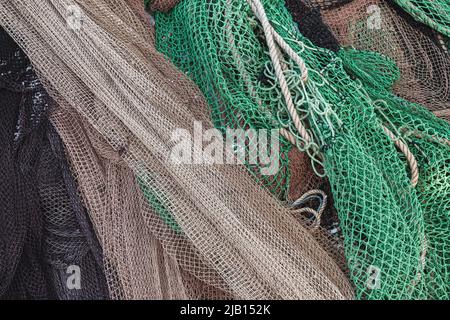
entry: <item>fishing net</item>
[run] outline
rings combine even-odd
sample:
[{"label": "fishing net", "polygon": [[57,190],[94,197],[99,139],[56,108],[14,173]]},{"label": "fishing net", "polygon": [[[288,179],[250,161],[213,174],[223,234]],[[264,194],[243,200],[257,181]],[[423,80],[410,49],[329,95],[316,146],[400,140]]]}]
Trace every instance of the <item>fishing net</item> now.
[{"label": "fishing net", "polygon": [[312,2],[321,9],[330,9],[352,1],[353,0],[312,0]]},{"label": "fishing net", "polygon": [[450,3],[445,0],[428,1],[420,0],[394,0],[394,1],[417,20],[427,25],[437,31],[449,37],[450,37]]},{"label": "fishing net", "polygon": [[166,12],[173,8],[174,6],[180,2],[180,0],[145,0],[143,4],[147,7],[150,3],[150,9],[153,11],[157,11]]},{"label": "fishing net", "polygon": [[[52,103],[33,70],[26,56],[2,28],[0,30],[0,98],[2,113],[0,121],[1,159],[2,175],[0,187],[0,218],[2,227],[0,234],[0,278],[0,298],[8,299],[108,299],[108,294],[105,279],[101,265],[102,253],[92,229],[90,222],[77,194],[77,188],[66,163],[62,144],[48,120],[48,113]],[[67,271],[70,266],[77,266],[81,271],[81,288],[69,287],[69,275]]]},{"label": "fishing net", "polygon": [[[147,29],[124,1],[48,1],[37,0],[30,3],[14,2],[0,3],[0,22],[23,48],[42,77],[49,92],[60,105],[69,105],[103,138],[112,149],[133,171],[143,190],[148,190],[155,206],[157,221],[161,222],[164,212],[169,213],[182,233],[164,223],[159,229],[155,221],[148,220],[161,233],[157,235],[166,248],[171,245],[185,265],[185,270],[208,285],[242,299],[274,298],[285,299],[340,299],[352,297],[352,288],[339,266],[327,251],[327,246],[312,236],[302,222],[251,179],[244,167],[212,164],[202,165],[178,164],[170,160],[171,151],[177,144],[170,139],[174,130],[181,127],[193,136],[193,123],[200,120],[205,128],[212,128],[201,93],[154,49],[152,33],[136,31]],[[192,246],[186,245],[183,239],[188,239]],[[75,20],[73,12],[80,13]]]},{"label": "fishing net", "polygon": [[[448,124],[437,119],[419,105],[412,105],[390,94],[387,90],[399,73],[394,64],[380,55],[348,51],[341,58],[331,51],[317,47],[301,34],[282,1],[243,1],[218,0],[211,2],[184,0],[167,14],[156,13],[157,47],[200,86],[211,106],[215,125],[219,127],[256,123],[260,127],[282,128],[284,138],[309,155],[319,175],[321,164],[333,190],[334,205],[337,209],[344,237],[344,245],[351,278],[356,288],[356,298],[383,299],[443,298],[448,297],[448,247],[446,239],[439,239],[447,225],[444,217],[448,207],[448,186],[443,181],[448,178]],[[420,141],[433,161],[420,167],[422,180],[418,179],[417,160],[400,138],[402,125],[410,132],[419,132]],[[382,67],[380,75],[373,79],[365,75],[367,65],[378,72],[374,66]],[[372,60],[357,60],[352,54]],[[424,144],[432,137],[434,146]],[[440,195],[427,200],[431,193]],[[439,208],[434,213],[429,207]]]},{"label": "fishing net", "polygon": [[198,299],[203,298],[213,299],[226,298],[226,294],[206,285],[181,268],[186,265],[186,259],[177,250],[182,247],[192,246],[185,237],[179,235],[171,241],[166,240],[164,249],[156,236],[172,231],[146,202],[133,173],[97,132],[87,125],[70,106],[66,106],[52,113],[52,120],[64,141],[71,164],[85,202],[95,225],[104,251],[106,276],[112,299]]},{"label": "fishing net", "polygon": [[[390,2],[377,0],[354,0],[346,4],[330,9],[322,10],[322,18],[330,28],[342,47],[352,47],[359,50],[376,51],[394,60],[400,71],[400,75],[394,84],[394,92],[405,99],[422,104],[439,115],[445,110],[450,109],[450,61],[448,53],[441,49],[432,30],[416,22]],[[308,6],[319,5],[319,1],[312,0],[311,2],[305,2]]]},{"label": "fishing net", "polygon": [[[421,176],[418,180],[417,193],[419,200],[423,207],[426,237],[424,238],[423,262],[424,266],[427,260],[432,260],[438,266],[439,274],[444,284],[448,284],[450,279],[449,264],[450,243],[445,231],[449,227],[446,223],[448,212],[450,212],[448,179],[450,152],[450,128],[447,123],[434,118],[421,106],[402,99],[391,94],[393,82],[399,77],[399,71],[393,61],[379,54],[349,49],[342,49],[339,53],[343,59],[344,68],[353,76],[360,79],[364,84],[371,98],[375,101],[381,102],[376,111],[384,125],[390,127],[396,134],[389,133],[394,139],[398,139],[397,146],[405,151],[407,158],[415,160]],[[296,2],[297,6],[292,6],[291,1],[285,2],[293,13],[301,32],[309,37],[316,44],[326,47],[331,50],[336,51],[337,41],[323,23],[320,18],[320,13],[301,2]],[[428,297],[448,298],[450,292],[448,285],[440,286],[432,286]],[[433,280],[437,275],[432,275]]]}]

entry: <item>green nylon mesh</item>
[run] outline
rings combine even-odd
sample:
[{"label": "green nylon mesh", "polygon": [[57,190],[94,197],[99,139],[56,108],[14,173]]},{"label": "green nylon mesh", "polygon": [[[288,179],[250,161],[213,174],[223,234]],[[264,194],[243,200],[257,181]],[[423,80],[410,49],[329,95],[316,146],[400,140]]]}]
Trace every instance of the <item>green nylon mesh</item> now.
[{"label": "green nylon mesh", "polygon": [[[203,6],[197,6],[199,11],[191,14],[187,18],[199,28],[197,32],[206,34],[208,26],[202,24],[205,18],[216,24],[213,28],[218,28],[222,41],[229,42],[229,46],[216,47],[217,50],[212,50],[213,42],[204,41],[200,38],[192,44],[189,38],[193,35],[189,30],[185,30],[174,25],[172,30],[162,31],[164,15],[157,15],[161,24],[157,26],[160,37],[160,44],[165,43],[170,47],[170,59],[199,85],[212,109],[212,119],[216,128],[225,133],[227,128],[238,129],[270,129],[277,128],[277,120],[272,116],[276,109],[283,110],[279,94],[263,85],[260,79],[271,81],[264,76],[268,63],[266,54],[257,47],[258,39],[234,32],[228,27],[223,29],[225,21],[207,16],[208,6],[215,6],[212,2]],[[281,199],[287,199],[287,187],[290,183],[290,175],[288,163],[291,145],[283,139],[280,142],[280,154],[273,155],[280,159],[280,170],[274,175],[261,175],[260,166],[249,164],[247,159],[246,165],[257,180],[265,186],[275,195]],[[224,14],[229,15],[228,21],[239,21],[241,13],[235,10],[229,10]],[[249,145],[246,154],[253,154],[255,145]],[[180,45],[170,44],[172,40],[180,41]],[[169,28],[170,20],[166,20],[165,27]],[[247,58],[252,59],[251,63],[246,63]],[[230,60],[224,64],[222,59]],[[183,42],[190,47],[185,48]],[[285,113],[279,116],[285,117]]]},{"label": "green nylon mesh", "polygon": [[[391,87],[396,78],[395,65],[393,61],[376,53],[359,51],[350,49],[346,50],[342,49],[340,53],[347,71],[363,82],[371,98],[381,102],[376,109],[377,114],[385,126],[396,132],[396,136],[406,142],[418,163],[420,175],[419,182],[417,186],[417,195],[423,210],[425,227],[424,249],[422,253],[424,269],[431,265],[437,270],[436,274],[426,272],[427,281],[432,281],[433,285],[428,286],[428,293],[425,298],[437,297],[441,299],[450,299],[450,238],[448,232],[450,228],[449,218],[450,208],[450,126],[444,120],[437,118],[422,106],[408,101],[391,94]],[[442,285],[436,285],[437,274],[442,279]],[[386,79],[391,79],[391,81],[382,81]]]},{"label": "green nylon mesh", "polygon": [[[447,204],[436,197],[431,201],[424,199],[437,192],[443,198],[448,175],[448,149],[425,138],[425,132],[439,129],[443,136],[449,129],[419,106],[420,110],[404,119],[396,114],[411,105],[403,106],[395,97],[384,92],[399,72],[391,65],[372,59],[386,68],[376,81],[367,77],[362,80],[353,80],[344,70],[341,58],[327,50],[318,48],[300,34],[281,0],[262,1],[272,26],[305,61],[309,71],[309,80],[303,84],[299,68],[285,55],[279,57],[287,68],[284,72],[298,112],[315,143],[306,144],[297,133],[288,112],[270,61],[262,28],[245,0],[222,0],[206,1],[184,0],[168,14],[156,13],[157,47],[200,86],[212,109],[212,116],[216,126],[221,129],[228,127],[277,128],[284,127],[297,137],[299,148],[309,153],[317,167],[322,164],[331,185],[345,241],[345,249],[351,277],[355,285],[357,298],[384,299],[441,298],[448,294],[447,261],[448,250],[438,236],[446,226],[443,217]],[[426,151],[423,158],[436,157],[435,161],[421,168],[423,175],[417,190],[410,185],[410,174],[406,160],[383,130],[380,112],[387,105],[389,110],[382,112],[395,128],[401,128],[404,121],[411,121],[410,129],[419,129],[423,137],[422,142]],[[282,187],[287,175],[285,168],[277,175],[277,179],[265,184]],[[285,155],[290,146],[282,140]],[[438,183],[442,189],[432,187],[431,181]]]},{"label": "green nylon mesh", "polygon": [[439,32],[447,36],[450,36],[450,2],[447,0],[432,0],[434,1],[426,0],[393,0],[417,20],[425,24]]}]

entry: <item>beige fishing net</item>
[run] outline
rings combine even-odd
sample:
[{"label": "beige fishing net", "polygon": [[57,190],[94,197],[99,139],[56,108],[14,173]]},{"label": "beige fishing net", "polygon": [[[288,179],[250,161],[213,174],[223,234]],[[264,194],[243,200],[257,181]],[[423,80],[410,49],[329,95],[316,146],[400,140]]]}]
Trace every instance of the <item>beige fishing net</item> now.
[{"label": "beige fishing net", "polygon": [[[115,299],[172,299],[227,298],[226,294],[208,286],[186,272],[182,271],[175,257],[182,259],[177,252],[176,244],[186,250],[189,246],[187,240],[173,239],[164,250],[154,234],[169,233],[168,229],[149,206],[139,189],[134,175],[119,156],[109,147],[98,133],[83,122],[73,109],[68,107],[59,109],[52,114],[52,119],[65,144],[68,157],[76,176],[85,205],[89,211],[103,248],[105,260],[104,264],[111,297]],[[168,256],[167,251],[173,254]]]},{"label": "beige fishing net", "polygon": [[[207,107],[199,90],[159,54],[154,50],[153,37],[143,22],[146,16],[138,17],[125,1],[85,0],[34,0],[28,1],[0,2],[0,22],[27,53],[52,95],[61,106],[52,117],[66,145],[69,157],[99,238],[105,250],[105,268],[112,296],[116,298],[165,298],[228,297],[244,299],[341,299],[353,297],[352,288],[343,272],[339,251],[319,229],[313,236],[298,218],[253,181],[244,168],[237,165],[179,165],[169,159],[175,143],[171,138],[173,131],[179,127],[192,134],[194,121],[202,121],[203,128],[212,128]],[[135,180],[145,192],[141,194]],[[154,208],[150,209],[147,199]]]},{"label": "beige fishing net", "polygon": [[435,40],[435,34],[429,29],[416,22],[401,10],[395,7],[387,1],[377,0],[364,0],[342,1],[341,5],[330,8],[323,8],[323,0],[311,0],[312,4],[322,7],[322,16],[337,38],[342,46],[351,46],[360,50],[376,51],[394,59],[401,72],[401,78],[395,83],[394,90],[398,95],[411,101],[423,104],[443,118],[450,110],[450,60],[448,55]]}]

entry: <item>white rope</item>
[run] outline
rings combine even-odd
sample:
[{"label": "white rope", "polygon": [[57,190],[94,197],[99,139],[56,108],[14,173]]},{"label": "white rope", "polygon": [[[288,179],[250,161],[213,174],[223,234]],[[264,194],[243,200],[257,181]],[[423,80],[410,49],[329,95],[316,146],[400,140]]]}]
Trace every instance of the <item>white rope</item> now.
[{"label": "white rope", "polygon": [[[288,109],[295,127],[301,136],[308,145],[312,140],[307,130],[302,123],[295,107],[291,93],[289,89],[287,81],[284,75],[279,56],[277,50],[276,43],[278,43],[279,47],[297,63],[302,73],[302,80],[307,82],[308,76],[308,71],[304,62],[273,28],[270,24],[262,4],[260,0],[247,0],[255,15],[261,23],[263,28],[269,50],[269,54],[274,67],[275,73],[280,84],[280,87]],[[291,143],[294,136],[288,135],[287,136],[285,131],[281,132]]]},{"label": "white rope", "polygon": [[409,165],[411,173],[411,183],[414,188],[417,184],[419,179],[419,174],[418,165],[416,160],[414,156],[411,152],[408,146],[402,141],[395,136],[387,127],[383,126],[383,128],[385,132],[405,156]]}]

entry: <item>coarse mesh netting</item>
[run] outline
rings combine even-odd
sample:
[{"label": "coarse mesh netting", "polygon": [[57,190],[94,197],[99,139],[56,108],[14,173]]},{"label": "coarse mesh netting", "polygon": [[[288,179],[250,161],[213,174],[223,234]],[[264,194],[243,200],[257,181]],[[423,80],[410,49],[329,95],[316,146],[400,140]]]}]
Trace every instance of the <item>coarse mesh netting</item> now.
[{"label": "coarse mesh netting", "polygon": [[427,0],[392,0],[395,2],[411,15],[417,20],[429,26],[439,32],[449,37],[450,37],[450,4],[448,0],[435,0],[431,1]]},{"label": "coarse mesh netting", "polygon": [[[225,134],[229,128],[236,129],[262,129],[269,130],[275,128],[271,119],[267,120],[263,115],[267,110],[261,112],[257,104],[277,105],[277,96],[271,96],[270,92],[251,82],[255,80],[255,73],[242,75],[248,78],[244,83],[244,87],[240,86],[232,87],[225,85],[226,77],[237,77],[239,74],[231,75],[206,71],[207,78],[200,70],[189,75],[195,80],[202,90],[212,110],[211,115],[214,125]],[[280,168],[275,175],[261,175],[261,164],[251,164],[251,159],[246,158],[246,164],[256,180],[268,189],[281,200],[292,202],[310,189],[321,188],[326,188],[326,183],[314,173],[311,166],[308,162],[307,154],[299,152],[298,148],[293,148],[291,143],[283,138],[279,141],[280,149],[279,153],[272,153],[269,163],[276,159],[280,160]],[[246,153],[253,154],[258,146],[248,144]],[[262,68],[256,71],[258,79],[266,79]],[[246,85],[253,91],[250,97],[245,90]],[[330,216],[329,209],[325,216]],[[227,36],[234,37],[233,33]],[[228,91],[226,95],[221,92]],[[203,68],[201,63],[198,68]]]},{"label": "coarse mesh netting", "polygon": [[[161,243],[184,271],[194,292],[197,278],[234,298],[327,299],[343,299],[353,297],[352,287],[333,256],[338,253],[320,229],[313,236],[299,219],[295,218],[292,211],[283,207],[279,201],[253,181],[243,166],[176,164],[169,158],[175,144],[171,139],[174,129],[183,128],[192,135],[194,120],[200,120],[205,128],[212,128],[207,107],[200,91],[155,50],[153,35],[125,1],[50,0],[25,2],[0,2],[0,22],[25,51],[38,71],[52,97],[62,106],[70,106],[100,136],[134,173],[138,180],[173,218],[184,233],[178,233],[162,221],[161,211],[147,218],[147,224]],[[119,278],[121,272],[115,261],[121,258],[113,255],[108,277],[116,270]],[[109,217],[98,219],[91,213],[96,232]],[[100,242],[112,241],[117,234],[106,232]],[[79,20],[72,20],[74,11],[80,12]]]},{"label": "coarse mesh netting", "polygon": [[[0,219],[1,223],[0,240],[0,298],[8,299],[107,299],[109,296],[101,262],[102,253],[92,229],[86,212],[79,199],[75,183],[65,160],[63,147],[59,138],[48,120],[48,112],[52,103],[33,70],[29,60],[4,30],[0,28],[0,104],[2,115],[0,119],[1,168],[0,191]],[[69,275],[67,271],[70,266],[78,266],[81,271],[81,288],[74,289],[68,286]]]},{"label": "coarse mesh netting", "polygon": [[[448,298],[450,292],[448,285],[450,279],[449,266],[450,242],[446,234],[449,227],[446,222],[450,208],[450,189],[449,185],[450,155],[450,128],[447,123],[434,118],[421,106],[402,99],[391,94],[392,86],[399,74],[394,61],[378,54],[350,49],[342,49],[341,54],[345,68],[355,77],[362,81],[372,99],[381,102],[377,109],[377,113],[384,124],[396,132],[398,136],[409,145],[420,169],[420,179],[417,188],[417,194],[424,211],[425,232],[423,258],[424,266],[428,258],[439,267],[439,272],[446,287],[432,286],[428,297]],[[287,5],[291,10],[301,32],[309,37],[312,42],[337,52],[336,47],[337,41],[321,20],[320,13],[301,2],[295,2],[297,6],[292,5],[292,1],[286,1]]]},{"label": "coarse mesh netting", "polygon": [[[284,1],[230,0],[201,1],[184,0],[167,14],[156,13],[157,47],[191,78],[198,83],[210,103],[216,126],[237,125],[254,122],[263,127],[282,128],[289,131],[285,137],[294,136],[297,148],[308,152],[316,166],[322,164],[331,186],[345,241],[345,250],[351,278],[356,287],[356,298],[380,299],[448,298],[448,239],[441,231],[449,227],[447,221],[449,188],[446,182],[449,167],[448,124],[438,119],[419,105],[411,104],[391,94],[389,90],[399,72],[392,61],[379,54],[350,50],[340,57],[331,51],[317,47],[301,34],[289,13],[284,7]],[[415,187],[417,180],[417,164],[419,164],[419,184]],[[412,153],[407,146],[419,146]],[[297,123],[299,116],[304,128]],[[416,139],[411,142],[412,132]]]},{"label": "coarse mesh netting", "polygon": [[[450,61],[448,52],[444,51],[436,40],[436,35],[432,30],[418,23],[389,1],[375,0],[354,0],[337,7],[321,11],[323,19],[330,28],[342,47],[352,47],[359,50],[375,51],[393,59],[400,70],[400,74],[394,85],[394,92],[404,98],[424,105],[438,115],[450,108]],[[308,2],[304,1],[308,6],[320,5],[320,1],[312,0]]]}]

